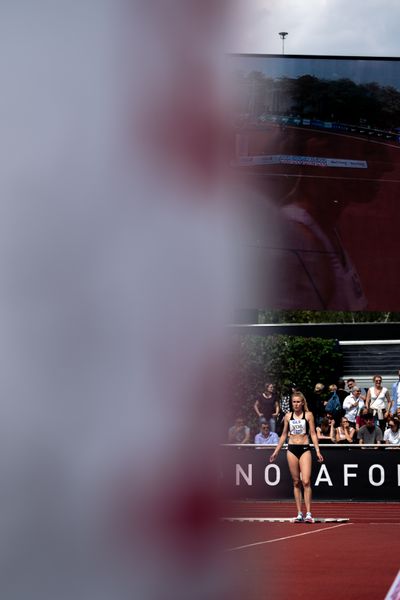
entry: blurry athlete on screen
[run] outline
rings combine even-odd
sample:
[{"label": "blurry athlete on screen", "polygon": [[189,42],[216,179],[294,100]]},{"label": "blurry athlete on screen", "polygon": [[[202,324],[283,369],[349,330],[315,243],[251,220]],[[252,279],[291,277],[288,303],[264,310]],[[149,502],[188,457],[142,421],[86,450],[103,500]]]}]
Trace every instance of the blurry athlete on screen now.
[{"label": "blurry athlete on screen", "polygon": [[[243,228],[241,233],[243,273],[250,273],[248,279],[250,288],[241,295],[243,307],[274,307],[282,309],[335,310],[366,310],[369,301],[364,292],[363,285],[352,256],[355,247],[359,248],[362,241],[355,233],[344,239],[340,231],[340,223],[349,207],[357,203],[361,205],[373,201],[379,189],[379,181],[391,167],[386,146],[378,141],[355,138],[330,132],[294,127],[281,128],[271,126],[261,131],[252,130],[242,133],[248,140],[248,156],[239,157],[236,163],[239,178],[249,187],[243,198]],[[392,153],[400,150],[393,148]]]}]

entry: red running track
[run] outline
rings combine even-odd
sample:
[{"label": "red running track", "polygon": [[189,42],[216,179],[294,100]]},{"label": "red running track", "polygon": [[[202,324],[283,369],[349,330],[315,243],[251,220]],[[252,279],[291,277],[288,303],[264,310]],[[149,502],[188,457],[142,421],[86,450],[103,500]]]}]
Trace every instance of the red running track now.
[{"label": "red running track", "polygon": [[[276,600],[301,600],[321,597],[325,600],[377,600],[385,598],[400,569],[400,503],[320,503],[314,502],[312,511],[316,517],[327,517],[350,518],[349,523],[316,523],[311,525],[290,523],[226,522],[222,524],[225,544],[231,567],[238,576],[249,600],[271,599]],[[224,516],[261,517],[294,517],[294,503],[232,502],[226,509]]]}]

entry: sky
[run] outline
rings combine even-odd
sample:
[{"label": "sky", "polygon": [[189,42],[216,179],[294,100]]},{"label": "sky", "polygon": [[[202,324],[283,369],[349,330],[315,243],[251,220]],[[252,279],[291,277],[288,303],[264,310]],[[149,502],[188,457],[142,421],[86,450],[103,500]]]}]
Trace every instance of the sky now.
[{"label": "sky", "polygon": [[285,41],[285,54],[310,54],[366,56],[400,56],[400,40],[398,26],[400,19],[400,2],[396,0],[252,0],[248,2],[241,0],[243,7],[241,34],[233,43],[232,51],[248,53],[282,53],[282,42],[278,34],[281,30],[289,33]]}]

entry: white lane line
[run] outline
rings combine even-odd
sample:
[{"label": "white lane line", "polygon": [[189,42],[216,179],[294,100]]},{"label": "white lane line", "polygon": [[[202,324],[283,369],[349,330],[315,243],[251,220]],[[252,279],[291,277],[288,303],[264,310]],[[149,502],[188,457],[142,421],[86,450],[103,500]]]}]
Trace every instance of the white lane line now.
[{"label": "white lane line", "polygon": [[352,523],[344,523],[342,524],[336,525],[329,527],[318,529],[289,536],[258,542],[242,546],[232,548],[225,550],[228,552],[244,549],[260,545],[273,543],[307,535],[313,534],[318,532],[327,531],[334,528],[346,526]]},{"label": "white lane line", "polygon": [[385,597],[385,600],[399,600],[400,598],[400,571],[399,571],[390,589]]}]

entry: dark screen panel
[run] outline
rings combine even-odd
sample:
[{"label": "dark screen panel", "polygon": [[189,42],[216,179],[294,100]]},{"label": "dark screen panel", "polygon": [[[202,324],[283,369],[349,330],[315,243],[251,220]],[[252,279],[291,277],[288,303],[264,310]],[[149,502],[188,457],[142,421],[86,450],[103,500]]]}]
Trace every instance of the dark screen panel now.
[{"label": "dark screen panel", "polygon": [[400,287],[398,277],[400,254],[399,213],[400,153],[400,61],[396,59],[337,57],[234,55],[228,58],[234,85],[234,148],[232,160],[235,175],[241,183],[240,214],[244,224],[240,231],[237,263],[239,283],[237,308],[253,309],[258,308],[336,310],[397,310],[400,305]]}]

